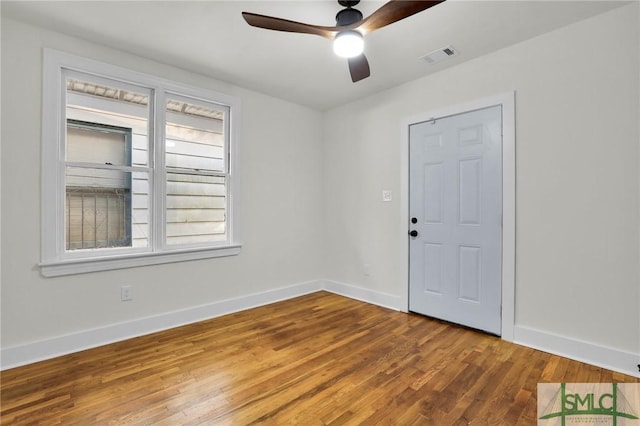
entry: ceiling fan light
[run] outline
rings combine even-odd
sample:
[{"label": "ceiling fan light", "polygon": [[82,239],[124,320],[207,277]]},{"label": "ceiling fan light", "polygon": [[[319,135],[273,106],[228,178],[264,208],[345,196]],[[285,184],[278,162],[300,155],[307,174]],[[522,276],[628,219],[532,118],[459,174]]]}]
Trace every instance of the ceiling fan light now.
[{"label": "ceiling fan light", "polygon": [[351,30],[341,32],[337,35],[334,41],[333,48],[335,54],[341,57],[348,58],[355,57],[363,53],[364,45],[363,37],[359,32]]}]

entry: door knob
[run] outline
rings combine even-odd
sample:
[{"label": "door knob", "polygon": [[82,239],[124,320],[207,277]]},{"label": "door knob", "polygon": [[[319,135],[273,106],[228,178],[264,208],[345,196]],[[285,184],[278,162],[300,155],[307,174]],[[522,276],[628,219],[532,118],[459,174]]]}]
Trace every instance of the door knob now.
[{"label": "door knob", "polygon": [[414,224],[416,224],[418,221],[416,217],[412,217],[411,219],[411,223]]},{"label": "door knob", "polygon": [[418,231],[416,230],[411,230],[409,233],[410,236],[413,237],[417,237],[418,235]]}]

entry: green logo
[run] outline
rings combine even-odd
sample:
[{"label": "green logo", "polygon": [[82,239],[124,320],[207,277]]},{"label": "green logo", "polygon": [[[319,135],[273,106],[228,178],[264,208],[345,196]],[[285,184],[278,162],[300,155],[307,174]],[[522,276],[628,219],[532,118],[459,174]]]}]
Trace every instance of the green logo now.
[{"label": "green logo", "polygon": [[[640,384],[590,384],[586,383],[580,384],[570,384],[568,389],[566,383],[557,384],[539,384],[538,393],[538,416],[540,425],[552,424],[540,421],[555,419],[559,420],[561,425],[565,426],[568,418],[571,424],[611,424],[615,426],[626,424],[640,424],[640,422],[626,423],[639,419],[637,412],[640,406]],[[621,386],[625,388],[627,395],[622,391]],[[554,392],[550,398],[550,392]]]}]

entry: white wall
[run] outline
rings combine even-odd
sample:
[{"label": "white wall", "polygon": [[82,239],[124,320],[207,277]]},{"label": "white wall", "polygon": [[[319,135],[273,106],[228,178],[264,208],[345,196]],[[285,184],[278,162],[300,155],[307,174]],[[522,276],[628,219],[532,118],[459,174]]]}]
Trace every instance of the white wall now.
[{"label": "white wall", "polygon": [[[327,278],[393,295],[407,294],[407,284],[403,274],[408,259],[403,258],[407,229],[400,226],[400,127],[402,120],[414,115],[515,90],[516,96],[516,338],[534,346],[553,346],[553,337],[567,338],[566,344],[583,342],[593,349],[614,349],[625,362],[624,371],[635,371],[640,355],[639,176],[639,81],[638,2],[547,34],[382,93],[329,111],[325,117],[325,190],[327,230]],[[382,203],[381,190],[393,190],[394,202]],[[364,275],[364,264],[372,265],[371,276]],[[567,351],[556,346],[555,352]]]},{"label": "white wall", "polygon": [[[102,327],[294,285],[322,277],[323,227],[321,160],[322,117],[319,112],[114,50],[3,18],[2,23],[2,294],[2,345],[4,349]],[[240,97],[242,104],[240,152],[240,201],[243,250],[239,256],[44,279],[36,267],[40,259],[40,207],[41,95],[42,47],[50,47],[146,73]],[[120,302],[120,285],[132,285],[134,301]]]},{"label": "white wall", "polygon": [[[528,343],[548,349],[562,353],[564,344],[585,342],[579,349],[610,349],[623,356],[607,365],[632,373],[640,350],[640,297],[639,202],[640,196],[638,10],[636,3],[322,114],[286,102],[108,48],[8,20],[2,19],[2,265],[2,350],[11,354],[11,348],[36,349],[70,335],[84,338],[108,327],[116,337],[127,336],[129,324],[156,323],[159,316],[184,309],[198,311],[200,306],[261,293],[292,294],[279,288],[326,278],[325,287],[382,304],[397,305],[408,289],[403,274],[407,260],[400,255],[408,232],[400,226],[400,125],[406,116],[516,90],[517,241],[516,246],[516,329],[531,332]],[[41,58],[45,46],[241,97],[243,110],[240,160],[243,250],[240,256],[46,279],[37,270],[40,242],[40,146]],[[133,283],[134,302],[119,302],[119,286]],[[381,190],[393,190],[393,202],[382,203]],[[18,359],[32,354],[12,352]],[[364,264],[370,265],[370,275],[364,275]],[[587,356],[586,361],[607,364]],[[318,288],[302,284],[299,289]]]}]

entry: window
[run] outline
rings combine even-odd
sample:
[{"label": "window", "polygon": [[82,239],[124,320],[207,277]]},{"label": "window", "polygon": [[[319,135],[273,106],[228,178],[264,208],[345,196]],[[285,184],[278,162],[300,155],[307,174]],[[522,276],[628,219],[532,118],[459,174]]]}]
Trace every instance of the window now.
[{"label": "window", "polygon": [[233,190],[235,183],[235,145],[239,108],[237,99],[51,50],[46,48],[43,77],[43,180],[42,257],[41,270],[44,276],[51,276],[231,255],[239,253],[237,211]]}]

